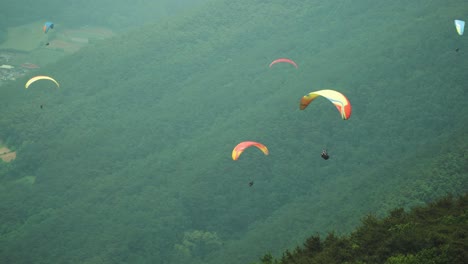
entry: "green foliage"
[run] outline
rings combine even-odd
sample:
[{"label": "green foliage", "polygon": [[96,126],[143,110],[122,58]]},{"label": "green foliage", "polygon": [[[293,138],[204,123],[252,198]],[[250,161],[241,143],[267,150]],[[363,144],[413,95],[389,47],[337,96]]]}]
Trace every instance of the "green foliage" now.
[{"label": "green foliage", "polygon": [[467,243],[468,218],[466,214],[468,207],[468,195],[466,194],[456,199],[448,196],[422,207],[416,207],[407,212],[400,208],[393,211],[385,218],[381,219],[370,216],[363,219],[361,225],[349,235],[338,237],[331,233],[322,242],[319,236],[313,236],[307,239],[303,247],[297,247],[293,254],[286,250],[279,262],[269,254],[260,259],[262,264],[278,263],[283,264],[294,263],[298,264],[305,263],[383,263],[387,264],[452,263],[465,263],[467,255],[466,249]]},{"label": "green foliage", "polygon": [[174,263],[193,261],[196,259],[203,259],[207,254],[216,250],[223,244],[217,234],[212,232],[197,230],[189,232],[185,232],[183,239],[180,244],[175,244],[175,250],[173,260]]},{"label": "green foliage", "polygon": [[67,24],[69,27],[87,25],[96,25],[107,26],[117,30],[135,28],[148,23],[153,23],[165,17],[169,17],[198,4],[205,2],[205,0],[188,1],[186,0],[173,0],[169,1],[163,0],[156,1],[140,0],[135,0],[130,3],[126,1],[116,1],[104,0],[98,1],[80,0],[67,3],[59,0],[36,1],[28,0],[18,0],[3,3],[0,12],[0,28],[5,28],[29,23],[33,21],[42,20],[46,21],[50,20],[54,21],[59,25]]},{"label": "green foliage", "polygon": [[[268,250],[274,256],[305,241],[309,234],[316,233],[304,246],[284,255],[285,261],[304,251],[304,258],[317,251],[323,264],[351,260],[351,250],[384,262],[379,256],[390,258],[388,246],[408,258],[423,258],[435,253],[414,251],[422,246],[411,239],[422,232],[402,211],[395,211],[391,223],[383,224],[378,218],[394,207],[407,208],[423,204],[448,193],[463,194],[468,188],[466,116],[468,112],[466,89],[468,67],[463,41],[454,31],[452,18],[468,11],[463,1],[389,1],[383,4],[368,0],[346,1],[326,1],[241,0],[211,2],[198,11],[145,26],[85,48],[61,61],[32,73],[52,75],[62,84],[60,89],[51,91],[46,81],[24,90],[27,76],[0,88],[0,139],[17,151],[17,160],[0,166],[0,258],[8,263],[249,263]],[[302,112],[298,110],[299,98],[308,92],[324,88],[337,89],[346,94],[354,106],[351,120],[343,121],[329,101],[319,99]],[[257,140],[268,146],[271,155],[267,156],[249,148],[236,163],[230,159],[232,148],[243,140]],[[121,16],[126,11],[112,12],[113,6],[107,12],[93,11],[92,17],[124,24],[136,16]],[[353,243],[340,235],[349,233],[359,222],[360,216],[370,214],[365,221],[375,235],[357,231]],[[299,69],[282,65],[269,69],[268,64],[277,57],[292,57],[299,65]],[[325,162],[319,155],[323,147],[329,148],[331,159]],[[79,1],[70,5],[77,15],[71,21],[82,14]],[[460,219],[447,217],[442,220],[455,226]],[[427,243],[437,243],[439,232],[434,232]],[[89,6],[95,7],[106,2],[94,1]],[[378,238],[384,239],[385,247],[380,247]]]},{"label": "green foliage", "polygon": [[4,28],[0,28],[0,43],[4,42],[7,38],[7,30]]}]

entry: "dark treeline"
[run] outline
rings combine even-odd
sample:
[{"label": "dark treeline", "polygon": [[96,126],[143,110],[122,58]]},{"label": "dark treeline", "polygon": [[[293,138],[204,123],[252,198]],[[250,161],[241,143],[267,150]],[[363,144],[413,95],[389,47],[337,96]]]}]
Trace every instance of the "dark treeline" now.
[{"label": "dark treeline", "polygon": [[409,264],[425,263],[442,264],[464,264],[468,258],[468,218],[467,214],[468,206],[468,195],[466,194],[458,198],[447,196],[425,206],[416,207],[407,212],[402,207],[391,211],[387,217],[380,218],[370,215],[363,219],[361,225],[348,235],[340,236],[330,232],[324,239],[319,234],[307,238],[303,245],[291,251],[285,251],[280,259],[276,259],[270,254],[266,254],[261,260],[261,264],[316,264],[323,263],[332,264],[337,263],[360,264],[364,263]]}]

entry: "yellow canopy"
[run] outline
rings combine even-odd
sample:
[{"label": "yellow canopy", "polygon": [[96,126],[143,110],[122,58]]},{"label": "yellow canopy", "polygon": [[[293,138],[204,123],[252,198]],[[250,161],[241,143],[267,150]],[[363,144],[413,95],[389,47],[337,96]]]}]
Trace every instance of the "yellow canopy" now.
[{"label": "yellow canopy", "polygon": [[26,90],[32,83],[33,83],[38,80],[43,80],[41,79],[49,80],[53,82],[58,86],[56,87],[60,87],[58,82],[52,78],[48,76],[36,76],[34,77],[29,80],[28,81],[25,85]]}]

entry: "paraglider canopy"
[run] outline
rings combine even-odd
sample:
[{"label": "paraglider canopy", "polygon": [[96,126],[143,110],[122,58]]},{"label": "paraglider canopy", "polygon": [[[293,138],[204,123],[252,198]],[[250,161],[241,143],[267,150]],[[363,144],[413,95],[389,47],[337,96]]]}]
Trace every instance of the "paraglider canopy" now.
[{"label": "paraglider canopy", "polygon": [[343,120],[349,119],[351,115],[351,104],[349,100],[341,93],[333,90],[322,90],[318,91],[312,92],[302,97],[300,101],[300,110],[304,110],[313,100],[320,96],[324,97],[334,104],[340,113]]},{"label": "paraglider canopy", "polygon": [[296,68],[298,68],[298,66],[293,60],[286,58],[280,58],[278,59],[277,59],[271,62],[269,66],[271,68],[274,64],[282,62],[283,63],[288,63],[292,65]]},{"label": "paraglider canopy", "polygon": [[52,29],[54,28],[54,24],[51,22],[45,22],[45,23],[43,27],[43,32],[46,33],[50,30],[48,29]]},{"label": "paraglider canopy", "polygon": [[48,76],[36,76],[34,77],[29,80],[28,81],[25,85],[26,90],[32,83],[33,83],[39,80],[49,80],[55,83],[57,87],[60,87],[59,83],[54,79]]},{"label": "paraglider canopy", "polygon": [[260,143],[252,141],[245,141],[240,143],[233,149],[232,154],[232,158],[233,160],[237,160],[244,150],[247,148],[254,146],[261,150],[266,156],[267,154],[268,156],[269,152],[266,146]]},{"label": "paraglider canopy", "polygon": [[459,20],[454,20],[455,26],[457,31],[459,35],[463,35],[464,31],[465,21]]}]

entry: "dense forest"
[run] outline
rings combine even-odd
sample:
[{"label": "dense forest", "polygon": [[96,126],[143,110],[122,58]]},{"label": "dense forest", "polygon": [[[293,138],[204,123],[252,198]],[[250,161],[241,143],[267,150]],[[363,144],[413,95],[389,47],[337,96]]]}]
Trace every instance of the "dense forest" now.
[{"label": "dense forest", "polygon": [[104,26],[109,27],[117,31],[122,31],[138,27],[144,24],[154,23],[163,19],[183,12],[191,13],[187,10],[207,1],[203,0],[160,0],[156,1],[136,0],[131,2],[119,0],[102,0],[98,1],[80,0],[69,2],[57,0],[40,1],[28,0],[16,0],[14,1],[4,1],[0,10],[0,42],[6,39],[6,29],[12,26],[16,26],[38,20],[44,21],[57,21],[59,26],[66,25],[69,27],[77,27],[85,25]]},{"label": "dense forest", "polygon": [[413,208],[407,213],[403,208],[392,210],[389,215],[381,219],[371,215],[364,218],[361,225],[347,236],[340,236],[330,233],[323,239],[318,235],[313,235],[306,240],[302,247],[298,247],[292,252],[286,251],[279,261],[270,254],[266,254],[261,260],[261,264],[281,264],[350,263],[375,263],[398,264],[425,263],[443,263],[460,264],[465,263],[468,258],[468,218],[467,214],[468,206],[468,198],[466,194],[457,199],[448,196],[424,206]]},{"label": "dense forest", "polygon": [[[0,141],[18,154],[13,162],[0,164],[0,263],[250,263],[269,251],[273,258],[311,238],[327,237],[320,245],[334,240],[346,244],[363,215],[381,217],[394,208],[409,208],[423,205],[448,194],[463,195],[468,189],[467,130],[468,39],[456,33],[452,20],[468,14],[465,0],[425,0],[380,2],[369,0],[320,1],[316,0],[212,0],[196,9],[147,25],[141,25],[113,38],[90,46],[0,88]],[[344,121],[331,103],[320,97],[304,111],[299,110],[299,99],[307,93],[321,89],[335,89],[345,94],[354,106],[351,119]],[[244,140],[260,141],[267,146],[271,153],[266,156],[256,149],[247,149],[236,162],[231,159],[232,147]],[[52,88],[47,81],[35,83],[29,90],[23,84],[34,75],[51,75],[60,83],[60,89]],[[280,57],[290,57],[299,64],[298,69],[284,64],[269,68],[269,62]],[[401,252],[401,257],[422,257],[416,251]],[[319,157],[323,148],[328,149],[331,158],[325,161]],[[369,217],[368,222],[380,228],[383,220]],[[402,218],[412,218],[411,214],[399,211]],[[96,11],[102,20],[106,17],[105,11]]]}]

